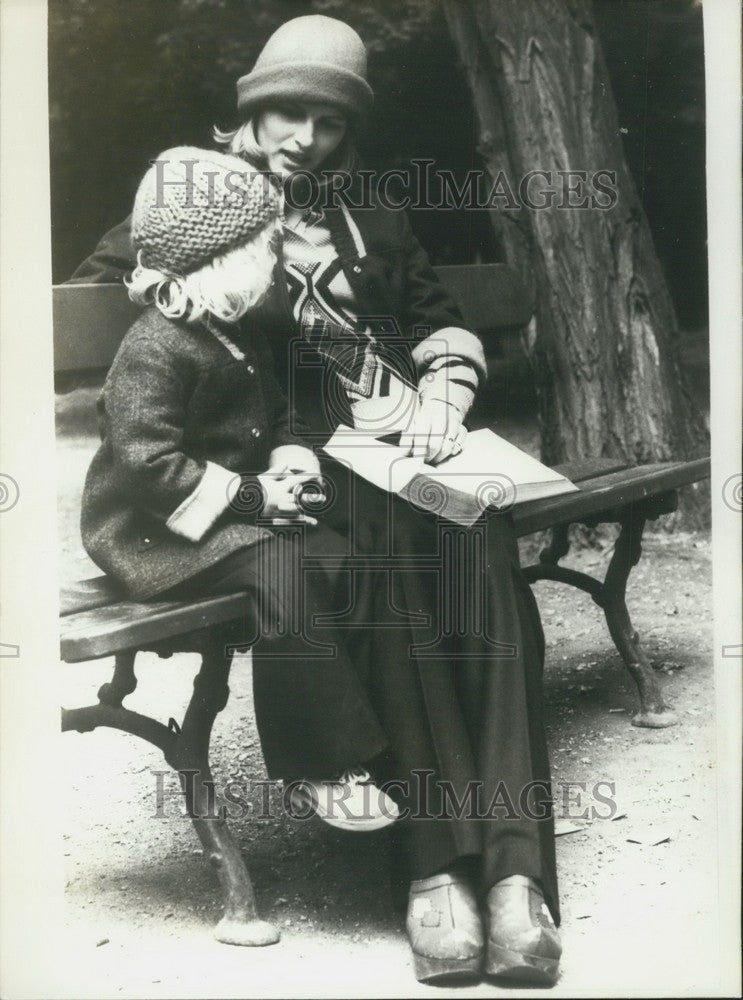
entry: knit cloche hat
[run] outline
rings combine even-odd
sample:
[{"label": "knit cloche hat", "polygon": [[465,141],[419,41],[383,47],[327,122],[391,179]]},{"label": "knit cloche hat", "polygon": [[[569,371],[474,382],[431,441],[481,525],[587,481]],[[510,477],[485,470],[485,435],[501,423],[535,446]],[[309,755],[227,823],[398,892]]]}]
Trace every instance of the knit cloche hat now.
[{"label": "knit cloche hat", "polygon": [[258,172],[243,160],[234,156],[194,147],[183,146],[170,149],[159,155],[141,181],[135,200],[132,218],[132,238],[143,265],[170,274],[185,274],[207,264],[215,257],[248,242],[279,216],[281,196],[267,175]]},{"label": "knit cloche hat", "polygon": [[309,15],[295,18],[282,24],[269,38],[250,73],[240,78],[237,83],[238,110],[245,119],[260,106],[274,101],[295,100],[333,104],[353,119],[367,112],[373,103],[373,93],[366,79],[367,63],[366,50],[360,37],[355,30],[341,20],[321,15]]}]

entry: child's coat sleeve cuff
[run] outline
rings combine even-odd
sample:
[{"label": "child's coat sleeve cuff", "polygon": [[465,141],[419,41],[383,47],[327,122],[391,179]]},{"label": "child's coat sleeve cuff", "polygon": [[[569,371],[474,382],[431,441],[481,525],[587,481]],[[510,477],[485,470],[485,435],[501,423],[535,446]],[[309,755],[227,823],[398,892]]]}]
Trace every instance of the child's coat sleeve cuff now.
[{"label": "child's coat sleeve cuff", "polygon": [[228,507],[241,484],[240,476],[215,463],[207,462],[204,474],[198,485],[170,516],[166,523],[167,528],[179,535],[193,542],[199,542],[207,531]]}]

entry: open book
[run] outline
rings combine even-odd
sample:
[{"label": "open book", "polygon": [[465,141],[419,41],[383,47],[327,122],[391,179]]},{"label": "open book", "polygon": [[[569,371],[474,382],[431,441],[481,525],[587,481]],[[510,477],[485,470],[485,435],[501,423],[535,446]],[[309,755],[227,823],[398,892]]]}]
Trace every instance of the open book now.
[{"label": "open book", "polygon": [[578,490],[573,483],[488,429],[474,431],[467,435],[463,451],[436,466],[428,464],[420,457],[410,457],[396,444],[377,439],[341,425],[324,448],[328,454],[383,490],[396,493],[420,508],[440,515],[462,525],[471,526],[487,508],[505,510],[519,503]]}]

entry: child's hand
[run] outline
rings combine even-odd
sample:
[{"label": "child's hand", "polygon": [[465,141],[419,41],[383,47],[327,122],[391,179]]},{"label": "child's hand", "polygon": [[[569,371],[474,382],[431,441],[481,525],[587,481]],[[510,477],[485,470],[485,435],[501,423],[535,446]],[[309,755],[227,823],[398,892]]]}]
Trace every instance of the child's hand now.
[{"label": "child's hand", "polygon": [[[257,476],[264,495],[263,516],[271,518],[273,524],[305,523],[316,526],[317,520],[303,511],[300,501],[302,487],[309,482],[318,480],[317,474],[312,472],[294,473],[286,467],[272,468]],[[315,495],[313,499],[322,500],[322,497]]]}]

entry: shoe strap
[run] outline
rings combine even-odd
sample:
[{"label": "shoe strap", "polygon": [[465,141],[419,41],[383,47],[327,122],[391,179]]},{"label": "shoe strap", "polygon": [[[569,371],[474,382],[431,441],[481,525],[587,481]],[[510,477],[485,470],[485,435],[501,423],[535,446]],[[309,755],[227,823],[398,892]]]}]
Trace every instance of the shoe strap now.
[{"label": "shoe strap", "polygon": [[514,874],[496,882],[491,888],[494,889],[507,886],[518,886],[523,888],[527,888],[541,896],[542,892],[537,882],[532,878],[524,875]]},{"label": "shoe strap", "polygon": [[466,877],[459,873],[454,873],[445,871],[426,878],[411,881],[410,886],[410,893],[415,893],[424,892],[439,888],[448,885],[470,885],[469,881]]}]

